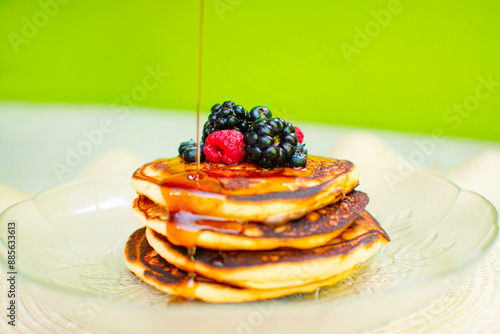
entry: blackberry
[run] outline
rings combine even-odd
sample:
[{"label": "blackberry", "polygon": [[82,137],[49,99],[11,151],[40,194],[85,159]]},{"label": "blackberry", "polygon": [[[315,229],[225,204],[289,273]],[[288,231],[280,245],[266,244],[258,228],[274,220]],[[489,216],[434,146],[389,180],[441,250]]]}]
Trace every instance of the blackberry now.
[{"label": "blackberry", "polygon": [[[196,143],[194,140],[190,139],[189,141],[183,142],[180,145],[178,149],[179,155],[183,158],[186,163],[195,163],[196,161]],[[200,162],[206,161],[205,160],[205,156],[203,152],[204,148],[204,142],[201,142],[200,149]]]},{"label": "blackberry", "polygon": [[286,165],[292,157],[296,151],[297,139],[293,125],[280,118],[273,118],[269,119],[261,119],[254,122],[250,127],[247,133],[244,137],[245,149],[245,153],[250,160],[256,162],[263,168],[268,168]]},{"label": "blackberry", "polygon": [[249,120],[250,122],[254,122],[260,119],[270,119],[272,118],[272,114],[271,112],[267,107],[263,106],[257,106],[253,108],[252,108],[250,112],[249,113]]},{"label": "blackberry", "polygon": [[249,125],[249,115],[243,106],[237,105],[232,101],[227,101],[222,104],[216,104],[212,106],[210,114],[207,121],[204,125],[202,139],[204,141],[212,133],[219,130],[236,130],[242,132],[243,134],[247,132]]}]

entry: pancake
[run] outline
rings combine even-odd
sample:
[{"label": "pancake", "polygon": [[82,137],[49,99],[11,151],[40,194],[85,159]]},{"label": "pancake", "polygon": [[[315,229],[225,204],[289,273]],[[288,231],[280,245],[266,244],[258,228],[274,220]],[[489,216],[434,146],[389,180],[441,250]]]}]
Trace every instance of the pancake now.
[{"label": "pancake", "polygon": [[258,223],[244,223],[239,220],[226,220],[194,215],[182,212],[169,214],[166,210],[157,205],[145,196],[141,196],[134,201],[133,212],[135,216],[141,223],[167,238],[169,242],[175,245],[189,248],[198,247],[221,251],[242,250],[267,250],[285,247],[303,249],[308,249],[323,246],[339,235],[361,214],[368,203],[368,197],[364,192],[352,191],[341,201],[325,207],[296,220],[276,227]]},{"label": "pancake", "polygon": [[160,159],[145,165],[137,170],[132,177],[131,185],[140,195],[144,195],[169,211],[187,211],[195,214],[271,224],[282,224],[324,207],[341,199],[358,185],[359,172],[356,166],[348,161],[308,156],[307,168],[297,169],[286,167],[280,167],[269,169],[263,169],[251,163],[244,162],[234,165],[207,162],[201,163],[198,172],[195,164],[187,164],[182,162],[180,157],[169,159]]},{"label": "pancake", "polygon": [[188,256],[188,248],[172,245],[165,237],[148,228],[146,234],[149,243],[162,257],[175,266],[183,270],[193,271],[202,276],[224,283],[251,289],[272,289],[303,285],[321,281],[345,271],[365,261],[378,251],[380,245],[389,241],[388,236],[375,219],[365,211],[337,238],[327,245],[311,249],[301,250],[288,248],[265,251],[235,251],[221,252],[200,248],[196,248],[196,255],[192,257]]},{"label": "pancake", "polygon": [[145,227],[133,233],[130,237],[126,245],[124,255],[125,262],[130,271],[134,273],[138,278],[164,292],[179,295],[186,298],[196,298],[207,302],[222,303],[245,302],[267,299],[276,298],[297,293],[305,293],[312,292],[320,287],[333,284],[351,275],[356,267],[349,268],[343,272],[323,280],[304,285],[278,289],[259,290],[253,289],[240,288],[216,282],[199,276],[193,279],[189,277],[185,271],[181,270],[170,264],[157,254],[148,243],[145,234]]}]

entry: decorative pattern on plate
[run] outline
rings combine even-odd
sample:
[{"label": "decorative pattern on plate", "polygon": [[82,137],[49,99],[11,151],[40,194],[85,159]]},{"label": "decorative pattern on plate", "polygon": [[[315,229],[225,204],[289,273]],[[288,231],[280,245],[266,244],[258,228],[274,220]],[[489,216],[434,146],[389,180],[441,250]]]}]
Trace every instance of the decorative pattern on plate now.
[{"label": "decorative pattern on plate", "polygon": [[129,271],[125,266],[123,260],[123,250],[126,242],[124,241],[118,243],[116,247],[106,253],[98,263],[89,263],[83,259],[79,261],[74,260],[74,256],[70,255],[62,258],[61,266],[68,264],[68,259],[80,264],[91,264],[88,270],[80,274],[84,288],[75,287],[64,282],[52,279],[53,282],[66,288],[75,291],[97,294],[103,298],[115,299],[132,300],[142,302],[149,304],[166,304],[174,297],[144,283]]},{"label": "decorative pattern on plate", "polygon": [[82,246],[73,238],[67,234],[65,237],[67,250],[65,251],[58,250],[44,247],[43,250],[53,261],[41,263],[41,265],[49,269],[57,270],[61,270],[72,267],[77,266],[87,266],[93,264],[89,257],[88,251]]},{"label": "decorative pattern on plate", "polygon": [[321,288],[310,294],[300,296],[304,299],[328,300],[335,302],[341,302],[341,298],[367,293],[381,288],[399,285],[406,280],[415,278],[415,268],[428,265],[428,260],[440,255],[449,250],[456,242],[451,242],[444,244],[436,244],[437,233],[431,234],[419,244],[415,242],[407,243],[406,239],[413,232],[414,222],[411,210],[406,210],[393,215],[385,219],[382,225],[391,238],[391,242],[383,246],[379,252],[368,261],[360,265],[353,275],[334,285]]}]

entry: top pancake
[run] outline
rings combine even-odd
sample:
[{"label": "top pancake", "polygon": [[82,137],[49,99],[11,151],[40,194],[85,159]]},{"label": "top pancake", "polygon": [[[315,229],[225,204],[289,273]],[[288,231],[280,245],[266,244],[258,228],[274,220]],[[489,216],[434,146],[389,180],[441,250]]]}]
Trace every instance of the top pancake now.
[{"label": "top pancake", "polygon": [[133,175],[131,185],[140,194],[146,196],[154,202],[170,211],[185,211],[197,214],[273,224],[282,224],[292,219],[296,219],[339,200],[358,185],[359,172],[356,166],[349,161],[308,156],[307,167],[302,169],[283,167],[264,169],[252,163],[244,162],[234,165],[206,162],[201,164],[198,173],[195,164],[184,164],[179,157],[168,159],[161,159],[145,165],[137,170]]}]

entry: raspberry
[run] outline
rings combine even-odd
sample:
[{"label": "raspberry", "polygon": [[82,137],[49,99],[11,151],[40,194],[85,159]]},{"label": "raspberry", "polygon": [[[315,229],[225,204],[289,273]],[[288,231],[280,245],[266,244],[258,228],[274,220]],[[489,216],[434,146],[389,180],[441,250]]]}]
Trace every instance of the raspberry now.
[{"label": "raspberry", "polygon": [[297,136],[297,139],[299,143],[303,143],[304,135],[300,128],[297,127],[297,126],[293,126],[295,127],[295,131]]},{"label": "raspberry", "polygon": [[242,161],[245,157],[243,134],[236,130],[220,130],[212,133],[206,138],[205,142],[204,153],[207,161],[218,162],[223,162],[227,164],[236,164]]}]

